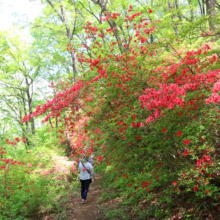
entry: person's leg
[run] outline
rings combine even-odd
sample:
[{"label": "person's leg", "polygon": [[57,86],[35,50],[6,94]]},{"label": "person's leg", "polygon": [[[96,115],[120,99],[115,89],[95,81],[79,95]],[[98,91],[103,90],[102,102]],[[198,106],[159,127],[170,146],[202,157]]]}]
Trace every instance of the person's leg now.
[{"label": "person's leg", "polygon": [[87,195],[89,187],[90,181],[91,180],[85,180],[84,185],[84,190],[83,194],[82,199],[86,200]]},{"label": "person's leg", "polygon": [[81,197],[83,200],[83,195],[85,188],[85,181],[84,180],[80,180],[81,184]]}]

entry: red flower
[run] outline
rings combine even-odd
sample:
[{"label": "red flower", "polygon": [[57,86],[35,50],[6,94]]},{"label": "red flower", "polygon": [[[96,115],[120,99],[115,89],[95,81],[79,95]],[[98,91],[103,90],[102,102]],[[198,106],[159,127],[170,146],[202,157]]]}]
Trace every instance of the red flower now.
[{"label": "red flower", "polygon": [[81,151],[78,153],[83,154],[85,153],[85,150],[79,150]]},{"label": "red flower", "polygon": [[159,177],[159,176],[157,176],[156,178],[158,181]]},{"label": "red flower", "polygon": [[149,13],[152,13],[153,12],[152,9],[149,9]]},{"label": "red flower", "polygon": [[198,187],[196,186],[192,189],[195,191],[197,191]]},{"label": "red flower", "polygon": [[104,159],[100,156],[98,156],[97,159],[98,161],[102,161]]},{"label": "red flower", "polygon": [[147,191],[149,191],[149,188],[147,188]]},{"label": "red flower", "polygon": [[133,119],[136,120],[136,114],[133,114]]},{"label": "red flower", "polygon": [[132,186],[131,185],[131,183],[127,184],[128,187]]},{"label": "red flower", "polygon": [[139,135],[135,138],[138,140],[142,139],[141,138]]},{"label": "red flower", "polygon": [[176,180],[175,182],[174,180],[173,185],[176,186],[177,184]]},{"label": "red flower", "polygon": [[123,138],[122,136],[123,140],[127,140],[126,139],[123,135]]},{"label": "red flower", "polygon": [[185,140],[183,141],[185,145],[189,144],[190,142],[191,141],[187,139],[183,139]]},{"label": "red flower", "polygon": [[8,186],[7,189],[10,190],[10,186]]},{"label": "red flower", "polygon": [[206,193],[209,194],[210,193],[209,190],[206,190]]},{"label": "red flower", "polygon": [[142,121],[140,124],[140,127],[143,127],[144,125],[144,123]]},{"label": "red flower", "polygon": [[163,128],[162,132],[165,133],[167,131],[166,128]]},{"label": "red flower", "polygon": [[182,135],[182,131],[178,131],[177,134],[177,136],[181,136]]},{"label": "red flower", "polygon": [[132,127],[136,127],[137,126],[135,122],[130,123],[132,124]]},{"label": "red flower", "polygon": [[189,154],[189,153],[190,152],[186,151],[182,154],[185,156]]},{"label": "red flower", "polygon": [[96,135],[100,130],[99,128],[95,131]]},{"label": "red flower", "polygon": [[18,136],[17,138],[16,136],[15,141],[19,142],[20,140]]}]

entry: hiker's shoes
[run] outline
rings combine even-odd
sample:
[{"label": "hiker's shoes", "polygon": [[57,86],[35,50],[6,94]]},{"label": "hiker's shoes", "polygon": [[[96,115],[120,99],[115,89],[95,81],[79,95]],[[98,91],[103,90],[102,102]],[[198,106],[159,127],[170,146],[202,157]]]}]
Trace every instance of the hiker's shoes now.
[{"label": "hiker's shoes", "polygon": [[82,204],[85,204],[86,202],[83,198],[82,200]]}]

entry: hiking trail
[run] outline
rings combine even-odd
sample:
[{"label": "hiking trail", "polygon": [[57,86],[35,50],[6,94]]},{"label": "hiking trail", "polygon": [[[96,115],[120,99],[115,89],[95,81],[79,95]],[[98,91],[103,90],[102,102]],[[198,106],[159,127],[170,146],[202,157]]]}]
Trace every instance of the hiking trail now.
[{"label": "hiking trail", "polygon": [[100,182],[101,176],[96,174],[96,181],[94,181],[90,184],[89,191],[87,195],[86,203],[84,204],[81,203],[81,199],[80,195],[78,198],[73,199],[73,211],[74,211],[72,220],[91,220],[99,219],[101,212],[100,214],[99,206],[98,202],[100,197],[100,194],[104,191],[100,185],[99,180]]},{"label": "hiking trail", "polygon": [[[84,204],[81,203],[81,188],[80,183],[78,188],[73,192],[69,192],[69,196],[65,197],[59,195],[58,194],[57,199],[66,198],[60,203],[61,209],[61,213],[55,213],[57,214],[52,213],[48,215],[49,214],[43,216],[42,220],[55,220],[59,219],[72,220],[97,220],[101,219],[103,220],[103,213],[104,212],[100,211],[98,201],[99,203],[100,196],[104,191],[100,183],[100,181],[102,177],[101,175],[96,173],[96,180],[91,182],[87,196],[86,203]],[[72,161],[68,161],[68,157],[64,156],[60,156],[54,155],[53,159],[54,163],[54,172],[59,173],[63,173],[68,174],[71,166],[76,164]],[[72,181],[80,181],[76,179]],[[62,181],[69,181],[66,179]]]}]

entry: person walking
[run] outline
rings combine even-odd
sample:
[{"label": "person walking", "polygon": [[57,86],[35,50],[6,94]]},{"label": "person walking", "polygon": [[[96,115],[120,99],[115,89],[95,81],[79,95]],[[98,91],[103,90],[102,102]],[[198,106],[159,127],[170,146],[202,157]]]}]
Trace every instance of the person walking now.
[{"label": "person walking", "polygon": [[94,170],[93,172],[93,167],[91,161],[92,160],[88,157],[83,157],[79,162],[79,166],[80,176],[79,176],[81,184],[81,192],[82,204],[84,204],[86,199],[89,188],[89,186],[92,181],[92,176],[96,181]]}]

